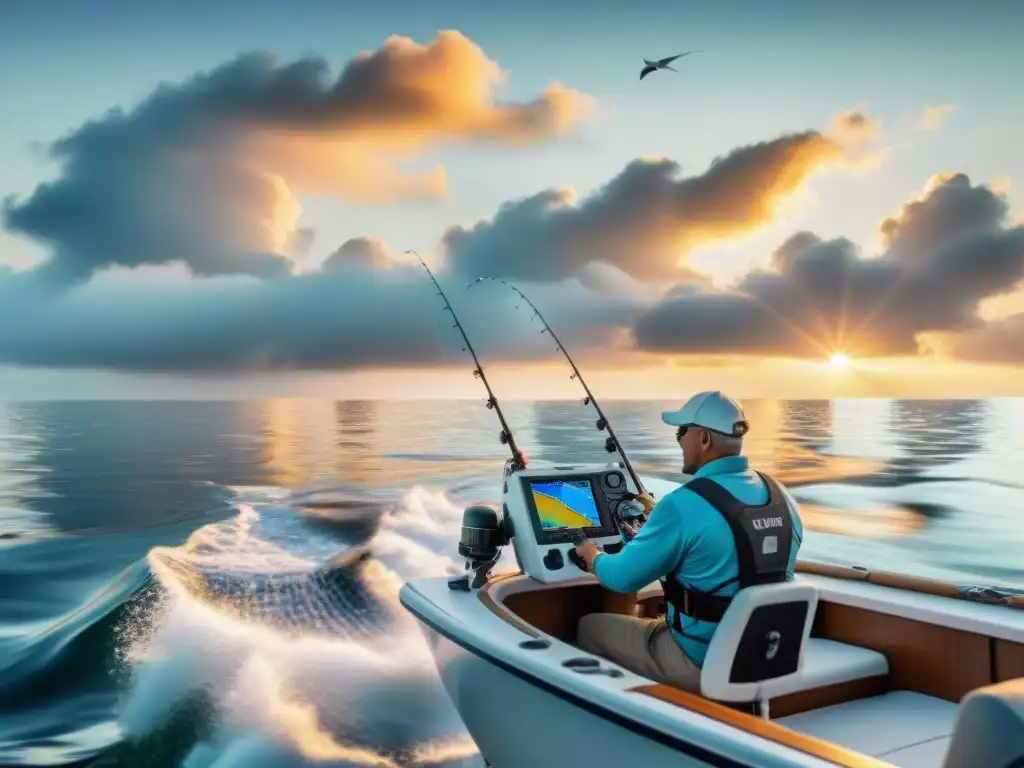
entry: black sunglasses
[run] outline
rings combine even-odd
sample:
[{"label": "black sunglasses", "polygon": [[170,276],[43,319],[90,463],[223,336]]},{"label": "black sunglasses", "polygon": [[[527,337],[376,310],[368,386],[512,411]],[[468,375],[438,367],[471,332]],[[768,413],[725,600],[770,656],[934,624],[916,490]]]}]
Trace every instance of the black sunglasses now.
[{"label": "black sunglasses", "polygon": [[[747,422],[743,421],[738,421],[733,428],[733,436],[738,437],[743,437],[749,429]],[[677,441],[680,441],[686,434],[691,425],[686,426],[677,427],[676,436]],[[712,430],[707,430],[705,427],[705,431],[714,431]]]}]

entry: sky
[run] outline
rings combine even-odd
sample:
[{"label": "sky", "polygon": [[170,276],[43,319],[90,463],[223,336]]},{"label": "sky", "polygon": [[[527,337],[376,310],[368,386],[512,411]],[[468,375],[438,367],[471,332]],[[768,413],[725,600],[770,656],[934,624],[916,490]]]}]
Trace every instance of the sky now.
[{"label": "sky", "polygon": [[[521,289],[542,312],[600,397],[683,398],[701,389],[724,389],[739,397],[966,397],[1024,395],[1024,105],[1019,98],[1023,4],[1010,0],[966,3],[914,0],[886,7],[849,1],[585,2],[296,2],[4,0],[0,10],[0,397],[481,397],[472,362],[412,248],[430,265],[496,387],[508,398],[574,397],[581,393],[554,345],[507,285],[477,277],[497,277]],[[686,52],[675,69],[638,79],[643,61]]]}]

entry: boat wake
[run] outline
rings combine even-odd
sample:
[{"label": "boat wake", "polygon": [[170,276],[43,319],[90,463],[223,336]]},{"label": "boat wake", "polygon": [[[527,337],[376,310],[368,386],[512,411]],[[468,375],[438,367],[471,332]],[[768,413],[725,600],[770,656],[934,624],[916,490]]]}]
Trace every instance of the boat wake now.
[{"label": "boat wake", "polygon": [[[147,559],[161,594],[154,606],[125,620],[123,659],[132,677],[119,721],[126,740],[144,752],[147,740],[159,739],[185,708],[204,712],[180,749],[183,768],[223,768],[271,766],[475,766],[483,764],[441,686],[418,627],[398,603],[397,593],[405,578],[459,572],[460,566],[447,555],[461,522],[461,511],[442,495],[417,488],[393,505],[356,504],[341,498],[335,507],[344,511],[331,536],[295,513],[301,501],[275,497],[272,489],[238,489],[242,501],[234,518],[197,529],[182,547],[152,549]],[[320,494],[311,509],[332,509],[331,501]]]}]

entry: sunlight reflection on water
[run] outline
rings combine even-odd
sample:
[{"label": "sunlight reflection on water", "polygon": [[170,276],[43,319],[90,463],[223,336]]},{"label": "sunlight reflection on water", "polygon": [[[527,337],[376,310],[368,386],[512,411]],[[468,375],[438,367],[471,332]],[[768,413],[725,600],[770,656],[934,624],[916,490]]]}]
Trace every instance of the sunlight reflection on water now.
[{"label": "sunlight reflection on water", "polygon": [[[497,480],[508,448],[499,444],[497,419],[481,402],[275,400],[243,403],[0,403],[0,509],[0,534],[9,537],[133,530],[204,517],[225,500],[216,489],[238,485],[280,487],[296,492],[321,489],[329,500],[307,505],[302,514],[329,519],[331,494],[384,502],[415,486],[445,490],[457,503],[498,500]],[[944,573],[947,577],[1022,581],[1018,554],[1024,544],[1024,483],[1017,469],[1024,459],[1024,399],[935,401],[918,400],[750,401],[744,404],[753,427],[745,449],[755,467],[778,476],[802,503],[807,528],[806,555],[903,571]],[[593,410],[577,402],[511,402],[503,406],[518,443],[532,460],[608,462]],[[660,411],[678,407],[676,403],[607,401],[603,408],[640,472],[671,481],[677,477],[681,458],[671,430],[660,423]]]}]

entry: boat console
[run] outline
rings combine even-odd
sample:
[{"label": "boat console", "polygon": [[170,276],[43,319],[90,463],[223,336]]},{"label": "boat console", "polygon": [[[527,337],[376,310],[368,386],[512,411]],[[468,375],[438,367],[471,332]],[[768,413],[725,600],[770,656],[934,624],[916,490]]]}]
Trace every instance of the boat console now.
[{"label": "boat console", "polygon": [[618,521],[622,519],[622,504],[638,492],[631,489],[626,474],[615,464],[603,469],[525,470],[506,478],[502,512],[511,521],[512,545],[523,572],[541,582],[548,583],[577,578],[582,574],[574,546],[586,537],[608,550],[621,546],[622,540]]},{"label": "boat console", "polygon": [[464,578],[453,582],[453,588],[479,588],[498,559],[501,547],[511,542],[518,563],[524,574],[543,584],[578,579],[584,572],[574,548],[579,541],[589,539],[607,551],[615,552],[626,538],[621,527],[621,521],[638,518],[643,510],[632,498],[639,492],[620,464],[580,466],[560,466],[532,469],[514,469],[508,462],[504,473],[501,513],[485,506],[465,509],[459,551],[467,560],[467,569],[474,571],[474,578],[463,586]]}]

